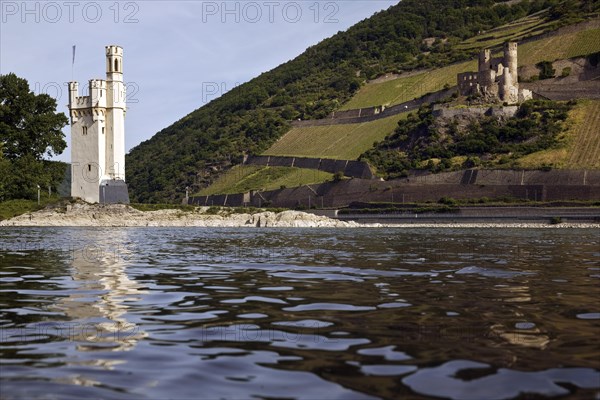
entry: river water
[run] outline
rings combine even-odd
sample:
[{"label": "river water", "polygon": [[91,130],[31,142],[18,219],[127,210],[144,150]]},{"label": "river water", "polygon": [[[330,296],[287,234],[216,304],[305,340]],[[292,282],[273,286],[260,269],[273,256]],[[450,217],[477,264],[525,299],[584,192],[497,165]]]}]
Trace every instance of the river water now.
[{"label": "river water", "polygon": [[568,395],[578,399],[600,397],[600,231],[588,229],[309,229],[102,228],[0,228],[0,399],[218,399],[272,398],[300,399],[441,398],[474,399],[547,398]]}]

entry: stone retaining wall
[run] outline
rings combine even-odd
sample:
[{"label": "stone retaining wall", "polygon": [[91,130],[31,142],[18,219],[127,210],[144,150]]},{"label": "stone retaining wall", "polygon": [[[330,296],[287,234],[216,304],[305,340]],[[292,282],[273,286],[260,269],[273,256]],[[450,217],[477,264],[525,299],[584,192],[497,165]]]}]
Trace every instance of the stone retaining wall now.
[{"label": "stone retaining wall", "polygon": [[442,106],[434,106],[433,116],[437,118],[452,118],[460,116],[465,117],[477,117],[490,116],[505,119],[514,117],[518,110],[518,106],[490,107],[473,107],[449,108]]},{"label": "stone retaining wall", "polygon": [[555,170],[547,171],[533,170],[529,171],[523,170],[462,170],[435,174],[427,173],[416,176],[411,171],[411,176],[400,180],[405,183],[434,184],[461,184],[494,185],[526,185],[530,184],[553,185],[600,185],[600,171],[596,170],[585,171],[583,170]]},{"label": "stone retaining wall", "polygon": [[247,165],[256,165],[303,168],[319,170],[332,173],[342,172],[345,176],[354,178],[371,179],[375,177],[368,164],[364,162],[352,160],[340,160],[320,158],[293,157],[279,156],[256,156],[249,158],[246,162]]},{"label": "stone retaining wall", "polygon": [[235,195],[205,196],[190,198],[189,204],[239,206],[243,205],[285,207],[291,208],[302,207],[336,208],[348,206],[351,202],[391,202],[402,203],[431,201],[436,202],[443,197],[459,199],[498,198],[506,197],[539,201],[580,200],[600,200],[600,171],[534,171],[468,170],[389,181],[355,179],[263,192],[253,192]]},{"label": "stone retaining wall", "polygon": [[342,111],[335,112],[329,118],[317,120],[309,120],[291,121],[292,127],[303,127],[320,126],[361,123],[369,122],[411,111],[418,109],[422,105],[438,101],[450,96],[457,91],[456,87],[424,95],[419,98],[383,109],[379,106],[367,108]]},{"label": "stone retaining wall", "polygon": [[520,84],[522,88],[528,89],[548,99],[558,101],[565,101],[578,98],[593,99],[600,99],[600,81],[596,80],[592,81],[587,81],[575,82],[568,84],[555,83],[541,81],[532,83],[522,83]]}]

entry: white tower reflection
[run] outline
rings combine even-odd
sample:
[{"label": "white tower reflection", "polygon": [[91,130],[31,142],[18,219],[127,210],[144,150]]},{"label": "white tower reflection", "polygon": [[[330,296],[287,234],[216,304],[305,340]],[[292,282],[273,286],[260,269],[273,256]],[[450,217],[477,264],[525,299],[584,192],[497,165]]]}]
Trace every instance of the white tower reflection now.
[{"label": "white tower reflection", "polygon": [[81,244],[75,246],[71,249],[72,263],[72,278],[77,282],[77,290],[57,304],[58,308],[68,316],[71,322],[66,325],[69,337],[77,343],[77,349],[81,351],[126,351],[134,348],[139,340],[147,336],[138,325],[127,320],[128,302],[136,302],[145,291],[140,289],[140,285],[128,277],[126,269],[131,253],[123,244],[126,239],[126,231],[115,230],[110,232],[110,237],[105,236],[107,232],[98,230],[98,235]]}]

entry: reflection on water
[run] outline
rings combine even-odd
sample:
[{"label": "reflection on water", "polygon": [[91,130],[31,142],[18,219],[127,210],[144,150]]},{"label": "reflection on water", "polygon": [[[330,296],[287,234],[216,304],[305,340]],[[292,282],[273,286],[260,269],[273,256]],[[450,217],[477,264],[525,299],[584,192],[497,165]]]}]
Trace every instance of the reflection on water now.
[{"label": "reflection on water", "polygon": [[600,394],[600,243],[598,230],[456,230],[344,229],[340,230],[130,229],[14,228],[0,230],[0,355],[0,398],[80,398],[150,399],[276,398],[318,399],[432,397],[464,399],[573,396],[590,399]]},{"label": "reflection on water", "polygon": [[[78,289],[67,296],[58,299],[56,306],[51,308],[64,313],[72,323],[57,327],[77,336],[78,350],[89,351],[110,349],[114,351],[128,350],[146,335],[136,324],[128,322],[124,316],[127,310],[126,302],[141,300],[140,295],[148,293],[140,289],[140,285],[126,275],[124,260],[130,257],[130,251],[123,246],[115,247],[111,243],[122,243],[126,241],[125,231],[116,231],[111,234],[110,242],[104,244],[98,240],[88,243],[81,247],[71,247],[71,275]],[[119,361],[111,360],[106,363],[111,364]]]}]

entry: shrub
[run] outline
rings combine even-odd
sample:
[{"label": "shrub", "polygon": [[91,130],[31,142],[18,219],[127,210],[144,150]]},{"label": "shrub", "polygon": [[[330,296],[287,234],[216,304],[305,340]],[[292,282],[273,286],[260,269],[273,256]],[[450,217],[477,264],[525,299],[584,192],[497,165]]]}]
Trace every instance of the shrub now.
[{"label": "shrub", "polygon": [[600,64],[600,52],[596,52],[587,56],[588,61],[589,61],[592,66],[595,67],[599,64]]},{"label": "shrub", "polygon": [[447,205],[452,206],[456,205],[458,203],[457,200],[454,199],[449,197],[443,196],[438,202],[438,203]]},{"label": "shrub", "polygon": [[221,207],[215,206],[210,206],[205,212],[205,214],[212,215],[217,215],[221,211]]},{"label": "shrub", "polygon": [[342,171],[338,171],[334,174],[333,178],[333,182],[338,182],[344,179],[344,175]]},{"label": "shrub", "polygon": [[551,61],[543,61],[536,64],[536,66],[540,71],[539,80],[555,78],[554,77],[556,72]]},{"label": "shrub", "polygon": [[561,77],[566,77],[570,76],[572,70],[571,67],[566,67],[562,69]]},{"label": "shrub", "polygon": [[465,168],[473,168],[479,166],[481,163],[481,161],[479,157],[475,156],[470,156],[463,162],[462,167]]}]

